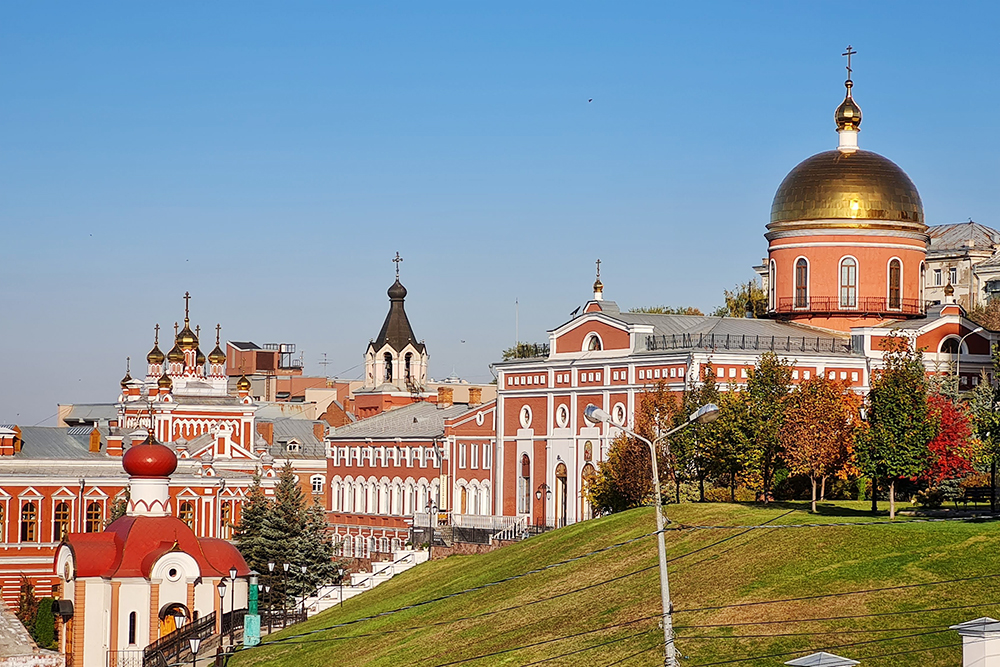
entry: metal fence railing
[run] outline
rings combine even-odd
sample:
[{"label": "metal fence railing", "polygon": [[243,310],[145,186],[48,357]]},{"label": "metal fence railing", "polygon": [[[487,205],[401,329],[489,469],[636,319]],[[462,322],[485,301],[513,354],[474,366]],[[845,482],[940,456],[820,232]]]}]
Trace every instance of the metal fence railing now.
[{"label": "metal fence railing", "polygon": [[769,336],[738,334],[701,334],[690,334],[650,335],[646,337],[646,351],[686,349],[698,349],[710,351],[719,350],[751,350],[785,352],[851,352],[851,343],[847,340],[838,338],[818,336]]},{"label": "metal fence railing", "polygon": [[162,667],[170,662],[175,662],[182,651],[189,650],[189,639],[196,637],[204,639],[214,634],[216,621],[216,613],[212,612],[196,620],[185,624],[176,630],[161,637],[147,646],[142,652],[143,656],[142,663],[143,667]]}]

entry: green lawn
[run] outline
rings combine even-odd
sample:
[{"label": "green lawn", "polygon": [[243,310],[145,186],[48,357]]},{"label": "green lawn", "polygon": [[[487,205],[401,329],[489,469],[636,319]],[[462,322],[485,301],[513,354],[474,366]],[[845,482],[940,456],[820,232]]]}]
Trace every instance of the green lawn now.
[{"label": "green lawn", "polygon": [[[959,666],[961,649],[955,646],[878,658],[883,654],[957,644],[960,638],[947,625],[1000,613],[1000,577],[805,600],[786,599],[997,574],[1000,526],[993,522],[916,522],[904,517],[889,525],[740,530],[677,530],[666,533],[678,650],[685,666],[739,660],[741,665],[780,666],[784,661],[821,649],[863,661],[863,665]],[[503,583],[371,620],[353,621],[522,573],[650,533],[655,525],[651,509],[645,508],[564,528],[485,555],[454,557],[417,567],[302,624],[268,638],[266,645],[240,653],[230,664],[308,667],[334,665],[526,665],[545,660],[545,665],[653,665],[662,663],[656,543],[651,537]],[[687,525],[780,525],[873,521],[865,503],[823,503],[819,516],[808,513],[808,503],[779,503],[771,505],[685,504],[666,508],[675,529]],[[342,623],[350,624],[294,639],[286,638]],[[773,604],[732,606],[739,603],[776,600]]]}]

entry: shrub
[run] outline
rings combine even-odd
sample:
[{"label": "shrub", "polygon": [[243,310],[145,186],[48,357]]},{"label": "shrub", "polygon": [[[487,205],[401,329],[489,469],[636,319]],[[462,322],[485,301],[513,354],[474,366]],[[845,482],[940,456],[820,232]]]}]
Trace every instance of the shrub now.
[{"label": "shrub", "polygon": [[55,644],[55,620],[52,610],[53,598],[47,597],[41,600],[38,607],[33,628],[31,633],[33,638],[39,647],[44,649],[53,648]]},{"label": "shrub", "polygon": [[[708,487],[705,492],[705,498],[707,502],[730,502],[731,497],[729,488],[717,487]],[[756,492],[743,486],[736,488],[735,498],[736,502],[754,502],[756,499]]]},{"label": "shrub", "polygon": [[945,492],[939,487],[933,487],[917,491],[913,499],[913,503],[932,509],[940,508],[945,498]]}]

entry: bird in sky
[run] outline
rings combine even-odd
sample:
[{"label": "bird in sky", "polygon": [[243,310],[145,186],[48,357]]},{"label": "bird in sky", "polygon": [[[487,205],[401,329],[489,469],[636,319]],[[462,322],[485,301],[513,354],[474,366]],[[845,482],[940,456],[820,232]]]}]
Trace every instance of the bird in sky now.
[{"label": "bird in sky", "polygon": [[591,99],[588,99],[588,103],[591,103],[593,100],[593,98],[589,98]]}]

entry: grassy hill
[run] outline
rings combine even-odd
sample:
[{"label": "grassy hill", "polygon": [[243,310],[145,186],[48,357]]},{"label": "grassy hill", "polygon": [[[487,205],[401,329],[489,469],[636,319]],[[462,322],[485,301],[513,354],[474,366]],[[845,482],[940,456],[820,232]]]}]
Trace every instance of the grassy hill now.
[{"label": "grassy hill", "polygon": [[[678,650],[684,665],[731,664],[773,666],[820,649],[862,661],[862,665],[960,666],[959,638],[947,625],[1000,613],[1000,526],[995,522],[911,522],[904,518],[891,525],[779,528],[748,530],[677,530],[666,533]],[[305,667],[336,665],[579,665],[649,665],[662,664],[659,590],[655,539],[652,509],[644,508],[560,529],[486,555],[453,557],[415,568],[296,627],[271,636],[264,645],[238,654],[230,664]],[[673,529],[685,525],[788,525],[821,522],[865,523],[874,520],[857,504],[825,505],[820,517],[807,513],[808,504],[781,503],[774,505],[689,504],[667,507]],[[352,622],[541,568],[540,572],[369,620]],[[628,544],[553,567],[546,566],[629,540]],[[942,584],[928,583],[970,577],[981,578]],[[872,589],[882,590],[842,595],[833,594]]]}]

